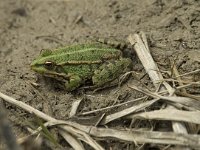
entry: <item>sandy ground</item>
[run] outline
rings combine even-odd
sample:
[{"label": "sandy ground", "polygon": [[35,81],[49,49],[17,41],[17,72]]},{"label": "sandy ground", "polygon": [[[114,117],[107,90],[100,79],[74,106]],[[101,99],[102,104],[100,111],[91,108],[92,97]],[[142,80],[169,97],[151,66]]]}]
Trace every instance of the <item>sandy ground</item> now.
[{"label": "sandy ground", "polygon": [[[28,104],[48,114],[60,119],[67,119],[70,111],[71,105],[75,100],[85,98],[82,111],[92,110],[135,98],[141,95],[131,91],[125,86],[129,83],[136,84],[140,83],[137,79],[133,77],[124,85],[120,88],[116,87],[107,90],[103,90],[93,94],[90,91],[82,93],[68,93],[63,90],[58,90],[54,88],[49,84],[40,76],[30,70],[30,64],[35,57],[37,57],[42,49],[53,48],[78,42],[82,42],[92,37],[115,37],[116,39],[125,40],[130,33],[135,33],[139,31],[144,31],[148,37],[150,49],[155,60],[159,64],[159,68],[163,71],[170,71],[170,61],[175,63],[180,73],[185,73],[200,68],[200,2],[193,0],[98,0],[17,0],[0,0],[0,91]],[[21,110],[8,104],[5,104],[7,109],[9,119],[13,126],[14,131],[17,137],[22,137],[28,133],[24,126],[27,124],[26,120],[33,120],[30,116]],[[136,73],[138,78],[142,77],[145,73],[139,61],[135,57],[133,69]],[[196,74],[187,78],[189,81],[200,80],[200,74]],[[30,83],[37,82],[40,87],[35,87]],[[145,76],[144,81],[149,78]]]}]

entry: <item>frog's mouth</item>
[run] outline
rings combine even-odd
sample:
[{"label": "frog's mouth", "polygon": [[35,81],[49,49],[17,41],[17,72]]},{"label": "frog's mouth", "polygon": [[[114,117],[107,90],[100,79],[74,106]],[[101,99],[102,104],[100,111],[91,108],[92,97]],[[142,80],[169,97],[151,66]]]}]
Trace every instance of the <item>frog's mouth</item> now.
[{"label": "frog's mouth", "polygon": [[45,69],[42,65],[38,65],[32,64],[30,65],[31,69],[32,70],[39,73],[44,73],[48,71],[49,70]]},{"label": "frog's mouth", "polygon": [[30,64],[31,70],[32,70],[39,73],[44,74],[48,73],[50,70],[53,70],[53,63],[49,62],[45,63],[39,63],[34,61]]},{"label": "frog's mouth", "polygon": [[32,64],[34,65],[30,65],[32,70],[47,77],[54,78],[58,79],[56,80],[62,80],[60,81],[67,80],[68,80],[70,76],[71,75],[68,75],[64,73],[58,73],[54,71],[49,70],[42,65],[38,65]]}]

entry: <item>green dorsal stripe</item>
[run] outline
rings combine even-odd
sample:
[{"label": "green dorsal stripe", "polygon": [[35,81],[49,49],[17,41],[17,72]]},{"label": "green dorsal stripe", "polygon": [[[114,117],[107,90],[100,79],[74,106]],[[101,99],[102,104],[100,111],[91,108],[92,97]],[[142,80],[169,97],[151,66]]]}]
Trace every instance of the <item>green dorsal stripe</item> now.
[{"label": "green dorsal stripe", "polygon": [[73,65],[74,63],[74,65],[79,64],[99,64],[103,62],[100,60],[96,61],[69,61],[57,64],[55,65],[59,66],[71,64]]},{"label": "green dorsal stripe", "polygon": [[[94,47],[90,47],[92,48],[86,48],[78,50],[78,49],[74,51],[67,51],[69,52],[65,51],[66,52],[63,51],[60,55],[64,54],[62,53],[67,54],[71,54],[80,53],[84,52],[84,53],[88,51],[94,51],[98,52],[99,51],[99,53],[103,53],[101,52],[100,51],[104,51],[108,53],[109,52],[116,51],[116,49],[112,48],[100,48],[96,47],[98,48]],[[57,56],[58,54],[56,53],[60,50],[58,50],[52,51],[52,54],[54,54],[54,51]]]}]

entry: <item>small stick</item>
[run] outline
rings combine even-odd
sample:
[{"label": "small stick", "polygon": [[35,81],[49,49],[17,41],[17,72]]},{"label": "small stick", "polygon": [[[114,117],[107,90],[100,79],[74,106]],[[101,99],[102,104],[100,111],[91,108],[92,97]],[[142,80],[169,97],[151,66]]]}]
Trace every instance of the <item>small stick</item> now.
[{"label": "small stick", "polygon": [[111,109],[125,105],[130,103],[133,102],[139,101],[144,99],[148,97],[146,96],[143,97],[135,99],[129,101],[114,105],[102,108],[90,111],[81,113],[81,115],[86,115],[99,112],[104,111],[110,109]]},{"label": "small stick", "polygon": [[[178,83],[181,87],[182,86],[184,85],[181,78],[179,73],[175,64],[172,66],[174,77],[175,75],[178,81]],[[185,88],[184,88],[179,91],[184,92],[182,93],[187,94],[187,92]]]},{"label": "small stick", "polygon": [[175,78],[184,76],[196,73],[200,72],[200,69],[198,69],[196,70],[182,74],[181,75],[175,76]]}]

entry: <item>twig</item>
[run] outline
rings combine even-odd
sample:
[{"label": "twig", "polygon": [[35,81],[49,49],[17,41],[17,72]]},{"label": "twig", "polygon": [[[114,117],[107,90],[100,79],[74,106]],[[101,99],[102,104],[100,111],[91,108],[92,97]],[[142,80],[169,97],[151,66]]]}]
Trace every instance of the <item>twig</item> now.
[{"label": "twig", "polygon": [[[178,77],[176,77],[178,81],[178,83],[181,87],[182,86],[184,85],[178,71],[176,66],[175,63],[172,67],[174,75]],[[184,88],[179,91],[182,91],[180,92],[187,93],[186,88],[185,90]]]},{"label": "twig", "polygon": [[[181,81],[173,79],[163,79],[165,80],[160,81],[162,80],[158,81],[158,83],[162,83],[160,82],[165,81],[176,82],[183,83],[183,85],[180,86],[184,86],[184,84],[197,85],[200,85],[200,82],[195,82],[185,81],[181,80]],[[177,87],[176,88],[177,90]]]},{"label": "twig", "polygon": [[197,73],[200,72],[200,69],[199,69],[189,72],[179,75],[175,76],[175,78],[185,76],[191,74]]},{"label": "twig", "polygon": [[150,91],[142,89],[139,88],[135,86],[131,86],[130,88],[131,88],[138,91],[143,93],[154,98],[158,98],[162,100],[166,100],[166,101],[180,104],[186,108],[188,108],[188,110],[200,110],[200,101],[198,101],[195,99],[187,97],[173,96],[163,96],[158,94],[160,93],[154,93]]},{"label": "twig", "polygon": [[104,116],[106,117],[102,120],[101,124],[106,124],[112,121],[120,118],[135,112],[137,112],[143,109],[145,109],[145,108],[150,106],[159,100],[160,99],[153,99],[155,100],[151,100],[137,105],[135,105],[129,108],[127,108],[123,110],[116,113],[114,113],[110,115]]},{"label": "twig", "polygon": [[128,115],[127,118],[135,119],[136,118],[151,120],[169,120],[185,122],[197,124],[200,124],[200,111],[185,111],[174,109],[173,109],[169,111],[166,109],[161,109],[163,110],[158,110],[147,112],[143,112],[135,114]]},{"label": "twig", "polygon": [[122,103],[111,106],[110,106],[103,108],[90,111],[82,113],[80,114],[82,115],[86,115],[98,112],[104,111],[110,109],[111,109],[125,105],[130,103],[133,102],[139,101],[144,99],[148,97],[146,96],[143,97],[135,99]]}]

